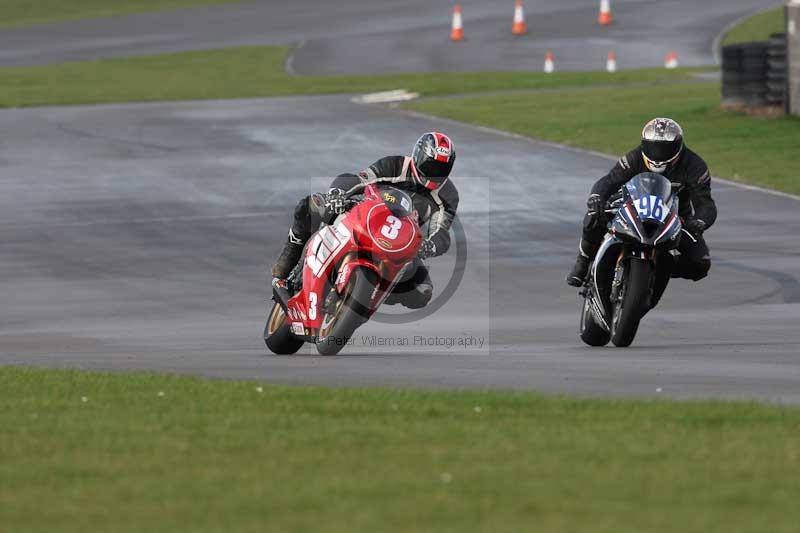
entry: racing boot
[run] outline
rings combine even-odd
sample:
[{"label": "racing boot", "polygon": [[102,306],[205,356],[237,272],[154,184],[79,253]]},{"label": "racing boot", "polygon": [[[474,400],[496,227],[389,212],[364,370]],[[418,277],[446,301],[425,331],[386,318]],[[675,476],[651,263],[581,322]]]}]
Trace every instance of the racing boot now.
[{"label": "racing boot", "polygon": [[433,286],[430,280],[428,279],[419,283],[418,283],[401,303],[401,304],[410,309],[417,309],[424,308],[431,300],[433,293]]},{"label": "racing boot", "polygon": [[271,272],[274,278],[283,280],[286,279],[297,264],[301,257],[304,246],[302,242],[297,239],[290,233],[283,250],[275,264],[273,266]]},{"label": "racing boot", "polygon": [[433,293],[433,286],[427,267],[418,260],[418,264],[417,268],[412,277],[397,284],[392,292],[387,297],[384,303],[388,305],[400,304],[410,309],[419,309],[425,307],[431,300]]},{"label": "racing boot", "polygon": [[566,283],[571,286],[576,287],[581,287],[586,280],[592,260],[582,253],[579,253],[577,257],[576,262],[571,271],[566,278]]},{"label": "racing boot", "polygon": [[405,287],[401,287],[401,292],[391,292],[383,303],[387,305],[394,305],[399,304],[410,309],[420,309],[425,307],[431,300],[433,292],[433,285],[429,282],[424,282],[402,291]]}]

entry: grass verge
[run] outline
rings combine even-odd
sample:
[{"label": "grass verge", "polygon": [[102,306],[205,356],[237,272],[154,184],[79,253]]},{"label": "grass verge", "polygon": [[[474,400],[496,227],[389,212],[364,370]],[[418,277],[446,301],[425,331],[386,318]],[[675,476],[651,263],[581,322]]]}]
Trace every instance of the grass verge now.
[{"label": "grass verge", "polygon": [[636,133],[647,119],[660,115],[672,116],[685,124],[689,143],[705,157],[717,175],[800,194],[800,182],[794,175],[793,157],[800,132],[800,121],[793,119],[767,120],[719,111],[719,86],[714,83],[677,83],[691,80],[693,70],[648,69],[617,72],[561,72],[551,75],[535,72],[461,73],[315,77],[294,77],[286,74],[283,67],[288,49],[283,47],[244,47],[236,48],[42,66],[0,69],[0,107],[66,104],[88,104],[145,101],[284,96],[335,93],[356,93],[403,88],[431,97],[461,95],[457,98],[428,99],[410,104],[411,109],[613,154],[629,150],[636,142]]},{"label": "grass verge", "polygon": [[649,87],[604,87],[579,89],[567,88],[554,92],[541,91],[510,95],[477,96],[454,99],[430,99],[412,103],[407,107],[418,111],[509,131],[528,136],[613,154],[622,154],[633,148],[638,141],[637,135],[644,123],[655,116],[669,116],[679,121],[686,131],[687,143],[705,158],[715,175],[793,193],[800,194],[800,182],[793,164],[800,135],[800,121],[796,118],[765,119],[719,110],[719,85],[715,83],[667,84]]},{"label": "grass verge", "polygon": [[214,4],[230,3],[242,0],[0,0],[0,27],[21,26],[34,24],[69,20],[115,16],[142,12]]},{"label": "grass verge", "polygon": [[284,63],[288,49],[283,47],[243,47],[130,58],[120,58],[52,65],[0,69],[0,107],[14,107],[40,105],[81,104],[166,100],[210,99],[363,92],[403,88],[429,95],[594,85],[636,83],[654,83],[689,79],[691,70],[669,71],[662,68],[620,72],[614,75],[603,72],[564,72],[548,76],[539,72],[493,73],[408,74],[364,76],[294,77],[285,74]]},{"label": "grass verge", "polygon": [[785,15],[783,6],[757,14],[752,17],[745,20],[726,33],[722,41],[723,46],[737,43],[768,40],[772,33],[784,32],[786,29]]},{"label": "grass verge", "polygon": [[0,508],[3,530],[32,532],[113,531],[241,531],[488,531],[699,532],[790,532],[800,523],[800,477],[800,409],[747,403],[590,400],[498,392],[432,392],[284,387],[149,374],[110,374],[0,367]]}]

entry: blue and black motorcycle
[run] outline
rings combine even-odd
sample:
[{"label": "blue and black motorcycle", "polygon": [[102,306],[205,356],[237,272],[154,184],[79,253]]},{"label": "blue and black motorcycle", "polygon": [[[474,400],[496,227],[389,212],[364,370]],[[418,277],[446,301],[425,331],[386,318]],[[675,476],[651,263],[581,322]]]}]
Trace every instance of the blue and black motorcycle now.
[{"label": "blue and black motorcycle", "polygon": [[587,345],[604,346],[610,341],[617,347],[627,347],[633,342],[642,317],[658,303],[669,281],[674,261],[674,253],[683,234],[692,236],[682,230],[682,223],[678,213],[678,196],[673,194],[670,181],[661,175],[653,173],[641,173],[627,182],[616,199],[607,205],[606,213],[610,220],[607,234],[590,269],[590,274],[580,292],[583,300],[580,322],[580,337]]}]

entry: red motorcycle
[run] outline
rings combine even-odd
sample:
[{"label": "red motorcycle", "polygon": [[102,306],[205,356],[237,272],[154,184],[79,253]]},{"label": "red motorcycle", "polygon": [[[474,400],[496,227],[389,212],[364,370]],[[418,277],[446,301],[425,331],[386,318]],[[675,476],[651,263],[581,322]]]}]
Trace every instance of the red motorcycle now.
[{"label": "red motorcycle", "polygon": [[[370,182],[356,186],[344,194],[353,206],[330,225],[324,225],[308,240],[303,258],[287,279],[287,287],[273,287],[273,304],[264,332],[265,343],[272,352],[278,354],[294,354],[307,342],[314,343],[321,355],[335,355],[347,344],[357,328],[369,319],[412,265],[423,239],[411,198],[404,191]],[[351,198],[360,194],[364,198],[355,202]]]}]

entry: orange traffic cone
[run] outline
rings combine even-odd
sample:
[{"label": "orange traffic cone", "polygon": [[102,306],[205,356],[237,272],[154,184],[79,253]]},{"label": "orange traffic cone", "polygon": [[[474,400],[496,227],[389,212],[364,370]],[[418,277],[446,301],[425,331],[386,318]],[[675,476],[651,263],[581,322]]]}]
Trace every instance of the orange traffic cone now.
[{"label": "orange traffic cone", "polygon": [[512,34],[517,35],[522,35],[527,33],[527,28],[525,20],[524,8],[523,4],[523,0],[516,0],[514,12],[513,22],[512,29]]},{"label": "orange traffic cone", "polygon": [[616,55],[614,51],[608,53],[606,65],[606,72],[613,73],[617,71],[617,66]]},{"label": "orange traffic cone", "polygon": [[665,58],[665,68],[669,69],[673,69],[678,68],[679,65],[677,52],[671,51],[673,52],[669,52]]},{"label": "orange traffic cone", "polygon": [[601,0],[600,6],[600,10],[598,18],[598,23],[601,25],[609,25],[612,23],[613,19],[611,12],[610,4],[610,0]]},{"label": "orange traffic cone", "polygon": [[459,4],[455,4],[453,11],[452,24],[450,39],[453,41],[460,41],[464,39],[463,23],[462,16],[461,8]]},{"label": "orange traffic cone", "polygon": [[554,63],[554,56],[553,52],[548,50],[545,55],[544,72],[549,74],[554,72],[555,68]]}]

